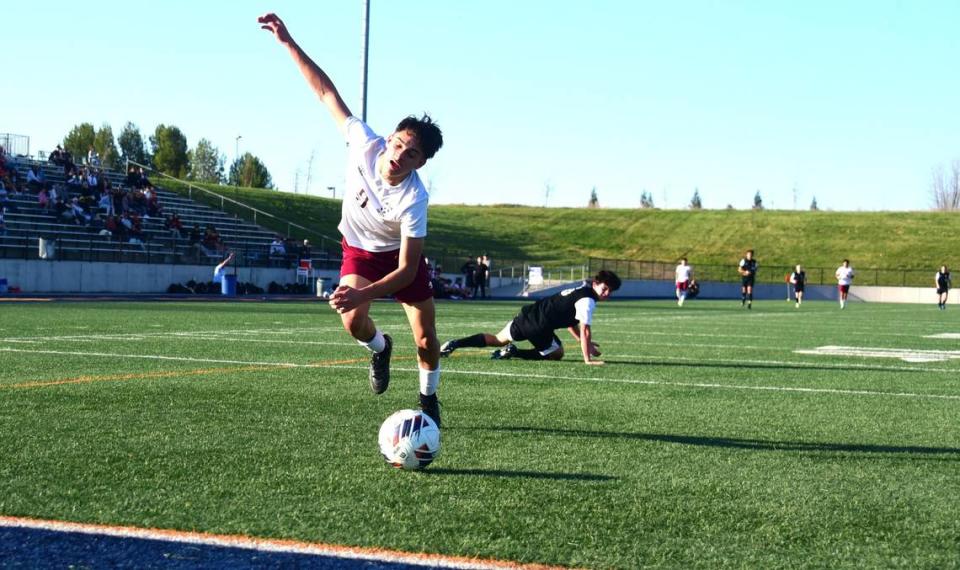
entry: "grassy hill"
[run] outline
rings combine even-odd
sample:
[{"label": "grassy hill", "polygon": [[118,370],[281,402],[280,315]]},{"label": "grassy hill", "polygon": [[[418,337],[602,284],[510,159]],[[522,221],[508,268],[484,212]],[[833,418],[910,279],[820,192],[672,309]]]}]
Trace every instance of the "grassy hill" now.
[{"label": "grassy hill", "polygon": [[[753,248],[763,267],[787,267],[800,263],[810,268],[835,268],[843,258],[849,258],[858,270],[915,270],[931,279],[939,264],[955,265],[960,253],[960,216],[951,212],[847,212],[763,210],[671,210],[548,208],[507,205],[482,206],[434,205],[430,209],[428,256],[444,258],[448,268],[467,256],[485,252],[503,267],[507,262],[529,260],[552,266],[580,265],[592,258],[635,260],[658,260],[671,264],[685,254],[695,267],[716,266],[733,267],[747,248]],[[337,239],[341,201],[265,190],[206,185],[210,190]],[[256,221],[286,235],[288,226],[260,217]],[[293,228],[290,233],[297,238],[318,238]],[[231,209],[229,202],[225,208],[251,220],[249,212]],[[166,181],[163,187],[186,191]],[[194,191],[194,199],[204,200],[203,195]],[[219,199],[210,203],[220,208]]]}]

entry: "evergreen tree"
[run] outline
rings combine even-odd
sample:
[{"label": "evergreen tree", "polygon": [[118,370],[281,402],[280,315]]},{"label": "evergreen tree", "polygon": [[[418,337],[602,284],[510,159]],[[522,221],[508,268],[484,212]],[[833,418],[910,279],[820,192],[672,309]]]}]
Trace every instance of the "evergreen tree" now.
[{"label": "evergreen tree", "polygon": [[640,202],[641,208],[646,209],[654,208],[654,202],[652,194],[646,191],[642,191],[641,198]]},{"label": "evergreen tree", "polygon": [[229,176],[229,184],[235,186],[257,188],[273,188],[271,176],[264,164],[255,156],[248,152],[236,160],[231,166]]},{"label": "evergreen tree", "polygon": [[758,210],[762,210],[763,208],[762,198],[761,197],[759,189],[755,194],[754,198],[753,209]]},{"label": "evergreen tree", "polygon": [[814,196],[810,205],[810,210],[813,211],[817,211],[819,210],[817,202],[816,197]]},{"label": "evergreen tree", "polygon": [[189,170],[188,179],[194,181],[220,184],[224,178],[224,168],[225,158],[219,151],[209,140],[202,138],[198,142],[196,148],[192,150],[188,153]]},{"label": "evergreen tree", "polygon": [[591,196],[588,204],[588,208],[599,208],[599,203],[597,194],[596,187],[593,187],[591,191]]},{"label": "evergreen tree", "polygon": [[187,139],[176,126],[160,124],[156,128],[155,133],[150,139],[152,150],[154,167],[161,172],[177,178],[185,178],[189,170]]},{"label": "evergreen tree", "polygon": [[93,147],[98,154],[103,168],[112,169],[117,169],[119,162],[119,155],[113,134],[112,129],[108,124],[104,123],[96,133],[94,139]]},{"label": "evergreen tree", "polygon": [[120,162],[123,163],[129,160],[145,165],[150,166],[150,158],[145,146],[144,140],[137,126],[131,122],[127,122],[120,134],[118,138],[118,143],[120,150]]},{"label": "evergreen tree", "polygon": [[695,191],[691,200],[690,207],[691,209],[695,209],[697,210],[702,209],[702,205],[701,198],[699,194],[699,189],[695,187]]},{"label": "evergreen tree", "polygon": [[81,164],[81,159],[86,157],[90,147],[94,145],[96,134],[94,127],[91,123],[81,123],[73,128],[64,139],[63,144],[63,148],[72,154],[74,163]]}]

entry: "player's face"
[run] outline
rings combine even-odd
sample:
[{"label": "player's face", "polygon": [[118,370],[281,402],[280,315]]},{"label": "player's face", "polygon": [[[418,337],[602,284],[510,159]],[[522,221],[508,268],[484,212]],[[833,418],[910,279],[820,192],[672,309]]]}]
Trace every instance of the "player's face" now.
[{"label": "player's face", "polygon": [[393,133],[388,139],[384,160],[384,174],[394,178],[401,178],[425,164],[426,158],[414,133],[408,130]]},{"label": "player's face", "polygon": [[612,292],[607,284],[595,282],[593,285],[594,290],[597,294],[600,301],[606,300],[610,296]]}]

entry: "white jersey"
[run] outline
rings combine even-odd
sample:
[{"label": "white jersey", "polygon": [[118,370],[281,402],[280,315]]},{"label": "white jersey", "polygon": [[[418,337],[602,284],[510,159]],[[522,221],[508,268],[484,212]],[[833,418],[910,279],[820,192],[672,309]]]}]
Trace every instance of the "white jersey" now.
[{"label": "white jersey", "polygon": [[342,216],[338,229],[350,246],[372,252],[393,251],[399,249],[402,237],[422,238],[427,235],[427,211],[429,196],[417,173],[413,170],[398,186],[390,186],[382,177],[376,167],[377,158],[386,150],[386,140],[377,135],[364,123],[355,117],[349,117],[345,125],[348,154],[345,192],[342,204]]},{"label": "white jersey", "polygon": [[836,277],[839,285],[851,285],[854,275],[854,271],[852,267],[846,267],[842,266],[837,269],[836,273]]},{"label": "white jersey", "polygon": [[680,283],[689,281],[692,270],[692,266],[682,264],[677,266],[675,271],[676,277],[676,282]]}]

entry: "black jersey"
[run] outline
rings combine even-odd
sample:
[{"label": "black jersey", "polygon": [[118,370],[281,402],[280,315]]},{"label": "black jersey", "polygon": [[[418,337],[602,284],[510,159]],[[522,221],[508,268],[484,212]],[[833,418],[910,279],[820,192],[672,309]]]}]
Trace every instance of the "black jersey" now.
[{"label": "black jersey", "polygon": [[525,335],[529,337],[541,332],[551,331],[578,325],[576,303],[587,297],[595,304],[600,299],[590,283],[585,283],[577,288],[565,290],[561,292],[539,300],[534,304],[523,307],[514,322],[524,331]]},{"label": "black jersey", "polygon": [[938,272],[936,276],[937,283],[938,289],[945,290],[949,288],[951,282],[950,271],[944,273]]},{"label": "black jersey", "polygon": [[793,272],[791,275],[791,281],[796,288],[803,288],[805,285],[805,274],[804,270],[799,272]]},{"label": "black jersey", "polygon": [[746,274],[745,277],[752,277],[755,275],[757,268],[757,259],[750,259],[742,258],[739,264],[740,268],[747,272],[747,276]]}]

